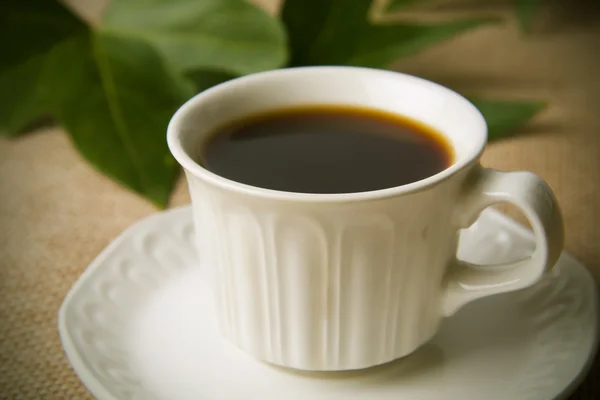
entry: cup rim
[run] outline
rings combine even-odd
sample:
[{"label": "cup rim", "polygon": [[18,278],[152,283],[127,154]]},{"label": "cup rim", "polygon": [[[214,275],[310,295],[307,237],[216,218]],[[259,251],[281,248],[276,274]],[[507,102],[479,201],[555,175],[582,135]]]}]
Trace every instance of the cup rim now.
[{"label": "cup rim", "polygon": [[[173,156],[182,167],[194,176],[212,185],[224,190],[267,200],[296,201],[323,203],[340,203],[360,201],[376,200],[418,192],[436,185],[455,175],[468,167],[481,156],[487,143],[487,125],[485,119],[479,110],[466,98],[453,90],[434,82],[416,76],[394,71],[352,66],[310,66],[306,67],[290,67],[256,73],[236,78],[214,86],[195,95],[187,101],[175,112],[167,127],[167,144]],[[362,73],[388,75],[389,77],[417,81],[426,86],[443,94],[448,95],[459,101],[472,110],[472,118],[477,119],[478,129],[481,134],[478,139],[479,143],[467,154],[442,171],[421,180],[400,186],[368,191],[344,193],[314,193],[292,192],[263,188],[231,180],[214,173],[194,161],[181,145],[180,125],[187,115],[194,112],[198,105],[216,92],[224,90],[231,90],[237,87],[242,87],[252,80],[269,78],[269,76],[288,75],[290,79],[298,79],[305,73],[331,72],[333,70],[351,70]]]}]

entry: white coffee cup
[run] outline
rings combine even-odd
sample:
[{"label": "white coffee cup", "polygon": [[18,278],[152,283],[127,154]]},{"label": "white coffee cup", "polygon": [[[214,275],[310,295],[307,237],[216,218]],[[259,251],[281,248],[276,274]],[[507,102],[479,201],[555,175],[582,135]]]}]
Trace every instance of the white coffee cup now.
[{"label": "white coffee cup", "polygon": [[[478,161],[486,144],[487,130],[484,118],[470,102],[453,91],[423,79],[389,71],[349,67],[304,67],[258,73],[220,84],[193,97],[176,112],[168,128],[168,144],[175,158],[185,169],[191,195],[199,253],[204,267],[208,267],[223,336],[253,357],[278,365],[305,370],[338,370],[359,369],[391,361],[411,353],[434,336],[442,318],[451,315],[467,302],[494,294],[516,290],[535,284],[554,264],[563,249],[563,227],[559,208],[551,190],[542,180],[530,172],[502,172],[483,168]],[[339,194],[313,194],[284,192],[250,186],[223,178],[202,167],[192,158],[207,136],[227,122],[267,110],[294,106],[318,104],[348,105],[378,109],[407,116],[426,124],[443,134],[454,147],[455,163],[440,173],[408,185],[367,192]],[[485,207],[498,203],[510,203],[522,210],[534,229],[537,246],[531,258],[493,267],[474,266],[455,259],[460,228],[468,227]]]}]

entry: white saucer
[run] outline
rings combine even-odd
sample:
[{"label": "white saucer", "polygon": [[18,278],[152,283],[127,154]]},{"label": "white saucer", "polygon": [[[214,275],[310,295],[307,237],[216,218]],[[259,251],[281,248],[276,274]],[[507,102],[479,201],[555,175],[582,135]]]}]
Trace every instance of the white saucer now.
[{"label": "white saucer", "polygon": [[[59,313],[59,330],[64,349],[76,372],[95,397],[101,400],[222,400],[237,399],[260,400],[332,400],[353,399],[386,400],[482,400],[546,400],[564,396],[572,391],[585,372],[596,349],[598,328],[597,292],[593,279],[583,266],[564,253],[553,274],[535,287],[474,302],[443,323],[442,329],[432,341],[407,358],[369,370],[335,373],[299,373],[269,366],[255,361],[218,337],[201,266],[197,265],[193,244],[191,209],[186,207],[154,215],[132,226],[103,251],[78,280],[65,299]],[[529,232],[497,212],[489,210],[462,236],[460,257],[475,262],[507,261],[531,253],[533,242]]]}]

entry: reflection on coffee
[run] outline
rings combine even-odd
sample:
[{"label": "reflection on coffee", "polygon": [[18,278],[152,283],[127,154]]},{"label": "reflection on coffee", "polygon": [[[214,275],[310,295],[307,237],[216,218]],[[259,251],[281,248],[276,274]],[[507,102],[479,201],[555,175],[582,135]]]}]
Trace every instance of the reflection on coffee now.
[{"label": "reflection on coffee", "polygon": [[214,173],[234,181],[262,188],[301,193],[348,193],[370,191],[404,185],[424,179],[442,171],[452,163],[453,155],[452,147],[442,135],[426,125],[402,116],[377,110],[346,106],[317,105],[274,110],[240,119],[220,128],[201,144],[196,161]]}]

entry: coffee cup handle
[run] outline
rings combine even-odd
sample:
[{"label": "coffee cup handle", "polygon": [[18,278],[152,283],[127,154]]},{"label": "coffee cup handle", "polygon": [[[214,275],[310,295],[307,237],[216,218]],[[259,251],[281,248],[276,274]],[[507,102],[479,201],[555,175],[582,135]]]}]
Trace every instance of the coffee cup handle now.
[{"label": "coffee cup handle", "polygon": [[533,254],[525,259],[514,262],[483,267],[458,260],[449,269],[444,282],[445,292],[443,297],[442,312],[444,316],[450,316],[467,303],[473,300],[495,294],[518,290],[533,285],[548,271],[553,267],[562,252],[564,236],[562,216],[559,207],[552,191],[544,181],[531,172],[504,172],[478,167],[467,183],[465,193],[457,208],[456,221],[459,228],[465,228],[471,225],[485,208],[498,203],[508,203],[516,206],[524,213],[533,228],[536,244]]}]

